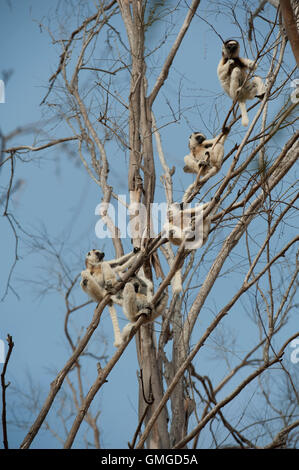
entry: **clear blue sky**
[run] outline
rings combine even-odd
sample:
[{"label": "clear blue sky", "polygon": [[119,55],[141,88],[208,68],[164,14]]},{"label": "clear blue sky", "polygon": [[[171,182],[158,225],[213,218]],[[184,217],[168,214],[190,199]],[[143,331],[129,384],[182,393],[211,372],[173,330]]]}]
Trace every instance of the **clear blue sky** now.
[{"label": "clear blue sky", "polygon": [[[12,335],[15,345],[9,366],[7,378],[12,384],[7,390],[9,413],[9,421],[13,420],[12,408],[20,421],[28,414],[19,407],[18,390],[29,390],[30,376],[36,390],[40,390],[40,405],[44,401],[56,371],[62,368],[70,353],[65,340],[63,329],[65,308],[63,295],[53,291],[40,296],[40,285],[31,281],[43,282],[49,262],[42,252],[36,254],[29,237],[24,234],[20,246],[20,259],[13,274],[12,284],[19,298],[10,290],[0,306],[0,339],[4,339],[8,333]],[[24,230],[33,233],[42,233],[42,226],[52,239],[65,240],[63,250],[75,272],[80,272],[86,250],[99,245],[94,233],[96,218],[93,211],[101,199],[97,186],[91,182],[82,166],[76,166],[70,158],[61,158],[59,147],[32,156],[33,161],[27,164],[18,162],[16,168],[16,179],[21,178],[25,183],[12,201],[12,208]],[[6,71],[12,69],[13,73],[6,87],[6,104],[0,104],[0,128],[5,135],[17,127],[39,122],[44,116],[44,109],[39,104],[47,89],[49,77],[56,68],[59,60],[48,33],[40,31],[39,20],[47,18],[50,6],[55,7],[56,1],[35,0],[9,1],[1,0],[0,33],[1,48],[0,55],[0,69]],[[213,99],[222,93],[215,72],[219,58],[219,38],[209,30],[209,26],[196,18],[174,63],[174,68],[163,91],[175,98],[177,90],[177,80],[180,75],[186,76],[183,93],[192,106],[195,100],[202,105],[200,112],[206,112],[210,93]],[[102,411],[100,422],[102,446],[125,448],[137,425],[137,385],[136,372],[138,368],[134,342],[131,342],[128,349],[114,370],[96,402]],[[187,152],[187,139],[191,131],[202,125],[200,117],[192,110],[189,123],[184,121],[164,129],[163,140],[170,143],[165,154],[176,167],[176,183],[179,190],[191,182],[192,178],[182,173],[182,158]],[[0,248],[1,269],[0,276],[0,298],[4,293],[7,276],[14,258],[14,238],[7,220],[3,216],[0,220],[1,243]],[[114,350],[112,343],[112,330],[108,312],[104,312],[104,320],[93,344],[93,351],[110,355]],[[61,445],[49,434],[41,433],[33,442],[32,448],[56,447]],[[240,35],[225,16],[215,25],[224,38]],[[11,448],[18,447],[26,432],[10,424],[7,431]],[[77,334],[86,327],[93,312],[93,306],[76,313]],[[95,362],[89,362],[85,393],[96,376]],[[9,175],[9,168],[7,164],[0,172],[1,189],[6,187]],[[14,140],[14,144],[34,144],[32,136],[21,136]],[[226,288],[237,279],[222,279],[223,300],[228,295]],[[84,302],[87,298],[78,287],[75,294],[77,302]],[[220,114],[228,103],[223,96],[219,102]],[[166,103],[161,100],[156,106],[158,113]],[[102,332],[106,335],[108,345],[106,350],[103,343]],[[57,130],[53,127],[50,137],[55,138]],[[193,98],[194,92],[204,95]],[[33,413],[29,419],[31,425],[34,418]],[[55,270],[54,261],[49,269]],[[208,2],[202,2],[204,10]],[[163,197],[158,189],[158,197]],[[74,445],[80,445],[78,439]]]}]

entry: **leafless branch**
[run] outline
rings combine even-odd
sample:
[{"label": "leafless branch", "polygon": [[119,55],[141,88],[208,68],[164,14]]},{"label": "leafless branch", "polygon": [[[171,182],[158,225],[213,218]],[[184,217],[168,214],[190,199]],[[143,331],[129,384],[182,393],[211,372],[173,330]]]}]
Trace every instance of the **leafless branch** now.
[{"label": "leafless branch", "polygon": [[7,429],[6,414],[6,390],[7,388],[10,384],[10,382],[6,383],[5,380],[5,376],[7,369],[8,364],[14,345],[14,343],[12,339],[12,336],[8,335],[7,334],[8,351],[6,357],[1,375],[2,398],[2,420],[3,440],[4,448],[7,449],[9,448],[8,443]]}]

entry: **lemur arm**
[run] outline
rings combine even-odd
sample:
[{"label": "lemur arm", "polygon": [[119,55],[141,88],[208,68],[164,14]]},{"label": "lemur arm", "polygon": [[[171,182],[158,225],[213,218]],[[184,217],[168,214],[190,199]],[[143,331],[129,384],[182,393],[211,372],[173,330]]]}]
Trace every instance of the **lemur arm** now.
[{"label": "lemur arm", "polygon": [[91,274],[89,269],[87,269],[81,272],[81,282],[80,284],[82,288],[94,301],[99,302],[101,301],[106,294],[106,290],[102,288],[96,280]]},{"label": "lemur arm", "polygon": [[199,169],[198,163],[195,159],[191,154],[189,154],[184,157],[184,161],[185,165],[183,169],[185,173],[197,173]]},{"label": "lemur arm", "polygon": [[105,262],[107,263],[112,267],[114,268],[118,266],[122,265],[133,257],[134,257],[136,253],[134,251],[119,257],[119,258],[107,261]]},{"label": "lemur arm", "polygon": [[252,60],[247,58],[239,58],[239,59],[243,64],[246,67],[251,70],[255,70],[257,68],[257,64]]}]

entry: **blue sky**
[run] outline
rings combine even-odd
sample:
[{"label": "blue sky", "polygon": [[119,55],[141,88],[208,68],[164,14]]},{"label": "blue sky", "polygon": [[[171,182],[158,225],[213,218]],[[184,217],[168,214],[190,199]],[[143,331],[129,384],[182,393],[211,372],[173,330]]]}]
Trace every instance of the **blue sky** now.
[{"label": "blue sky", "polygon": [[[55,263],[44,252],[37,252],[32,246],[32,238],[22,233],[20,248],[20,258],[13,273],[13,285],[18,297],[10,289],[0,307],[0,339],[4,340],[8,333],[12,335],[15,345],[9,365],[7,378],[12,384],[7,390],[9,410],[9,421],[13,420],[12,407],[21,421],[23,410],[16,408],[18,390],[28,390],[31,376],[35,388],[40,390],[40,403],[42,404],[56,371],[62,368],[70,353],[65,341],[63,327],[65,308],[63,294],[47,289],[46,295],[40,295],[41,284],[46,275],[46,267],[55,272]],[[75,165],[73,158],[61,157],[62,148],[54,148],[31,156],[31,163],[16,162],[15,179],[21,178],[24,183],[17,195],[12,198],[12,209],[25,232],[39,234],[43,240],[47,233],[51,239],[59,241],[57,245],[66,256],[73,273],[80,272],[86,251],[99,244],[94,232],[94,227],[97,220],[94,211],[100,200],[99,188],[92,183],[82,166]],[[40,31],[39,20],[46,21],[50,4],[44,0],[1,1],[0,34],[1,46],[1,70],[14,70],[6,88],[6,103],[0,105],[0,128],[5,135],[17,127],[39,122],[46,117],[44,109],[39,105],[47,89],[49,78],[58,65],[57,53],[48,34]],[[184,103],[187,107],[199,102],[199,113],[205,112],[211,96],[214,103],[217,96],[220,115],[225,111],[228,101],[222,94],[215,71],[219,58],[219,39],[200,18],[196,18],[174,63],[174,68],[163,90],[164,94],[176,100],[178,77],[184,76]],[[134,342],[131,343],[95,402],[101,409],[100,427],[103,447],[115,447],[126,448],[128,439],[132,438],[137,422],[137,383],[136,372],[138,367]],[[183,120],[164,129],[162,139],[167,142],[166,157],[177,167],[175,180],[178,200],[183,188],[192,181],[192,177],[182,173],[182,158],[187,152],[187,135],[199,125],[204,125],[194,110],[190,113],[189,122]],[[1,269],[0,276],[0,297],[4,295],[7,276],[14,259],[14,238],[7,220],[3,216],[0,220],[1,243],[0,248]],[[110,355],[113,351],[110,320],[106,310],[103,315],[104,320],[93,344],[93,350]],[[93,305],[75,314],[75,323],[78,335],[87,326],[93,312]],[[40,433],[33,443],[32,448],[55,447],[60,444],[48,433]],[[11,448],[18,447],[26,432],[10,424],[7,432]],[[227,17],[223,17],[218,23],[219,30],[224,38],[240,35]],[[229,297],[228,286],[237,284],[238,276],[221,279],[223,302]],[[87,370],[86,393],[96,374],[95,363],[85,361]],[[9,175],[9,167],[5,164],[0,173],[1,190],[6,187]],[[32,135],[23,135],[13,140],[14,144],[34,144]],[[76,302],[84,302],[87,298],[78,287],[75,293]],[[166,102],[161,98],[155,107],[156,112],[162,114]],[[61,128],[49,125],[52,139],[62,132]],[[158,183],[157,198],[164,199]],[[115,175],[118,168],[117,162],[111,173]],[[203,328],[205,321],[200,319],[199,325]],[[102,337],[102,333],[106,335],[107,347]],[[29,419],[30,425],[34,417],[33,413]],[[230,142],[239,137],[236,133]],[[128,241],[125,249],[131,249]],[[52,9],[57,2],[51,1]],[[105,242],[105,248],[112,246]],[[56,416],[49,416],[54,422]],[[248,333],[251,327],[248,321]]]}]

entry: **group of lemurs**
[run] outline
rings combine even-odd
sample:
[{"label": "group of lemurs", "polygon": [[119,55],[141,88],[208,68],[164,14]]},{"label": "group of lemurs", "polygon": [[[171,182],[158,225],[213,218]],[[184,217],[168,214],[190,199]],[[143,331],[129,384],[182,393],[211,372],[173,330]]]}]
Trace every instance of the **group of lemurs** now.
[{"label": "group of lemurs", "polygon": [[[87,253],[85,261],[86,268],[81,274],[81,287],[94,301],[100,302],[107,293],[111,293],[108,305],[114,332],[114,344],[117,348],[126,340],[139,317],[144,314],[147,322],[151,322],[165,311],[168,301],[168,293],[166,289],[156,303],[152,304],[154,293],[153,282],[146,276],[142,267],[125,283],[124,287],[115,294],[113,288],[117,281],[122,280],[123,276],[132,265],[139,250],[135,248],[131,253],[109,261],[103,261],[105,254],[98,250],[92,250]],[[265,92],[265,86],[261,78],[252,74],[256,67],[255,62],[248,59],[239,57],[240,46],[237,40],[229,39],[223,43],[222,56],[217,69],[218,78],[222,87],[232,100],[238,103],[241,113],[241,122],[243,126],[248,126],[248,117],[246,107],[246,101],[256,98],[263,99]],[[209,207],[210,201],[195,208],[184,208],[184,204],[175,203],[170,205],[167,216],[167,220],[163,227],[162,236],[171,243],[177,246],[185,246],[192,250],[196,250],[206,243],[209,235],[212,217],[217,209],[217,204],[203,219],[203,213]],[[197,184],[206,181],[217,173],[221,169],[224,153],[224,145],[229,129],[225,127],[219,135],[209,140],[201,132],[193,132],[189,138],[189,154],[185,156],[183,172],[192,173],[197,174]],[[121,306],[129,322],[120,332],[117,314],[114,304]],[[180,273],[176,273],[173,291],[178,293],[182,289]]]},{"label": "group of lemurs", "polygon": [[[140,315],[144,315],[148,321],[152,321],[165,310],[168,300],[168,295],[167,291],[163,292],[154,307],[151,302],[154,294],[153,283],[146,277],[141,269],[137,276],[136,273],[125,285],[123,289],[116,293],[111,295],[108,305],[114,332],[114,344],[117,348],[126,340]],[[110,293],[117,281],[122,279],[122,277],[131,266],[135,260],[135,255],[139,250],[134,249],[132,252],[117,259],[107,261],[103,261],[105,254],[97,250],[92,250],[87,253],[85,260],[86,269],[81,272],[81,288],[95,301],[100,303],[106,294]],[[124,328],[122,332],[120,331],[117,314],[114,304],[120,305],[129,322]]]}]

